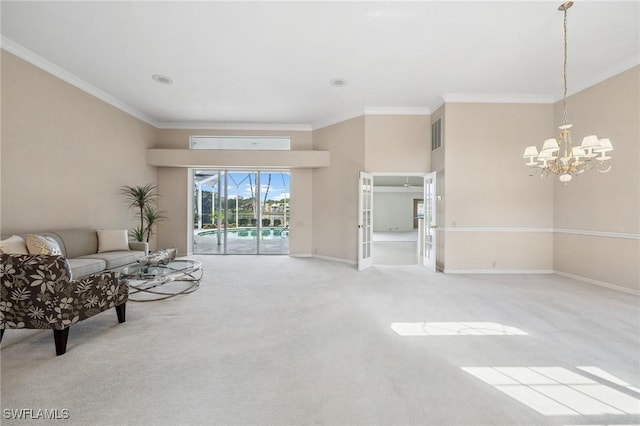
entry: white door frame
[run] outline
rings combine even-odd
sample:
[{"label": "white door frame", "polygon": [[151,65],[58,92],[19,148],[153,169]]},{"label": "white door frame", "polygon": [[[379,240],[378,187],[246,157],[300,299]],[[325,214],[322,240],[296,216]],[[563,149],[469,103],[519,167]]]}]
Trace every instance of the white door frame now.
[{"label": "white door frame", "polygon": [[358,270],[363,270],[373,265],[373,255],[372,251],[373,239],[373,177],[370,173],[364,172],[360,172],[359,177],[359,184],[358,191],[359,195],[358,212]]},{"label": "white door frame", "polygon": [[436,272],[436,237],[437,219],[436,215],[437,211],[436,180],[436,172],[431,172],[424,175],[424,222],[422,230],[423,234],[421,239],[423,243],[421,250],[423,253],[423,265],[433,272]]}]

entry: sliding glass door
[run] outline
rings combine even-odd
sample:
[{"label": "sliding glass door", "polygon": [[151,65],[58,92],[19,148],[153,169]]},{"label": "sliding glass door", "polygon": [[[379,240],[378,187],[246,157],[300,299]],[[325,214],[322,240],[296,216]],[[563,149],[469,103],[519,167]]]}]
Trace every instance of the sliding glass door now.
[{"label": "sliding glass door", "polygon": [[261,204],[260,229],[258,234],[259,242],[258,246],[261,254],[288,254],[289,250],[289,222],[290,174],[287,172],[270,172],[261,171],[259,174]]},{"label": "sliding glass door", "polygon": [[193,171],[194,221],[193,253],[198,254],[289,254],[289,216],[290,176],[288,171],[247,171],[201,169]]}]

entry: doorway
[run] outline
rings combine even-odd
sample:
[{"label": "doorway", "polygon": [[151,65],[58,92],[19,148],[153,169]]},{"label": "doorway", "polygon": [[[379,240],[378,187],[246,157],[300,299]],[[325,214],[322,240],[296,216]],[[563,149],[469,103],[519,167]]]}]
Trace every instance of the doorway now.
[{"label": "doorway", "polygon": [[289,254],[290,182],[290,174],[288,170],[248,170],[244,171],[211,169],[193,169],[193,254]]},{"label": "doorway", "polygon": [[[410,265],[417,264],[422,265],[435,272],[436,268],[437,241],[436,234],[436,173],[374,173],[360,172],[359,178],[358,229],[358,270],[365,269],[375,264]],[[395,203],[381,203],[380,194],[385,192],[397,195],[414,191],[419,194],[420,185],[422,196],[422,215],[420,215],[420,202],[415,207],[418,220],[418,230],[413,229],[414,216],[411,202],[408,203],[409,207],[405,209],[395,196]],[[408,231],[401,229],[401,225],[396,226],[395,222],[381,222],[380,213],[386,217],[390,211],[398,213],[403,223],[409,222]],[[395,256],[400,251],[401,259]],[[407,219],[407,210],[411,213]],[[390,249],[385,251],[385,246]]]},{"label": "doorway", "polygon": [[374,265],[416,265],[420,263],[418,236],[418,222],[419,212],[424,209],[423,196],[423,173],[409,174],[379,174],[373,173],[373,240],[372,249]]}]

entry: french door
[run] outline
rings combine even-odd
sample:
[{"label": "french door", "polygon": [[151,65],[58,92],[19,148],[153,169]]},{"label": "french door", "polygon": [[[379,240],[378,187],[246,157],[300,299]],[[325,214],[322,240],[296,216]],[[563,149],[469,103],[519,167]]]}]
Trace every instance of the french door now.
[{"label": "french door", "polygon": [[[416,202],[414,216],[418,218],[419,225],[419,251],[418,258],[422,257],[421,262],[427,268],[435,272],[436,268],[436,197],[435,193],[436,183],[436,172],[424,174],[422,203]],[[372,247],[373,237],[373,202],[374,188],[373,174],[360,171],[359,180],[358,230],[358,270],[365,269],[373,265]]]},{"label": "french door", "polygon": [[373,233],[373,220],[372,216],[373,210],[373,175],[365,172],[360,172],[359,181],[359,186],[358,241],[358,269],[361,270],[369,267],[373,265],[372,247]]},{"label": "french door", "polygon": [[423,265],[429,269],[435,272],[436,270],[436,199],[435,195],[436,173],[432,172],[424,175],[424,212],[423,243]]}]

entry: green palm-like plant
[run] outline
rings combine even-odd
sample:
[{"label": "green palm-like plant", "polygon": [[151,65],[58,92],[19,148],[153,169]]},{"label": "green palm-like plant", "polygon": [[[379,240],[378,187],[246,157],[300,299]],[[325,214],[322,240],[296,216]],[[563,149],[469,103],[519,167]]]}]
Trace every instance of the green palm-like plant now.
[{"label": "green palm-like plant", "polygon": [[[140,220],[140,225],[130,232],[130,237],[137,241],[149,241],[150,235],[152,231],[152,226],[165,217],[155,209],[155,204],[159,195],[156,186],[152,184],[141,185],[131,186],[126,185],[121,188],[121,194],[124,195],[129,207],[137,210],[137,216]],[[151,218],[151,223],[148,222]]]},{"label": "green palm-like plant", "polygon": [[146,226],[143,233],[146,233],[146,241],[149,242],[150,238],[153,233],[153,226],[162,220],[166,218],[164,212],[157,210],[153,205],[148,205],[144,207],[143,216]]}]

